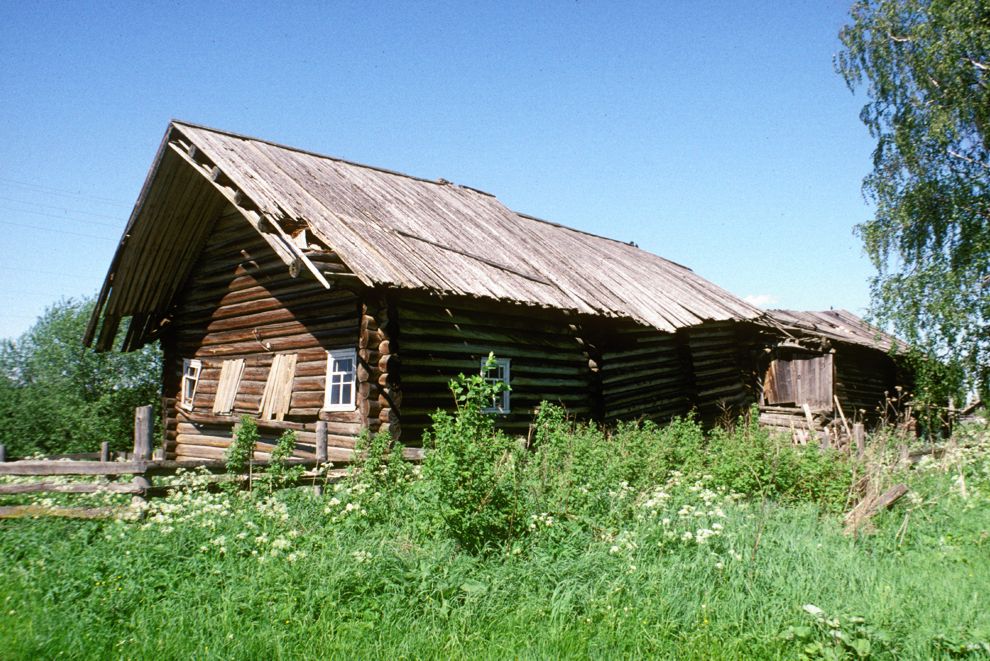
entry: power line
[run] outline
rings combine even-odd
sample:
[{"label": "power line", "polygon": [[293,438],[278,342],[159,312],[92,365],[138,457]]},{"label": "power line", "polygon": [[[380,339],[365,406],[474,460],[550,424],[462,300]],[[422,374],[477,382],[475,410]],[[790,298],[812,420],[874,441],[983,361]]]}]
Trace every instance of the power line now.
[{"label": "power line", "polygon": [[86,274],[75,272],[61,272],[19,267],[14,267],[0,266],[0,270],[7,271],[33,273],[35,274],[61,276],[80,277],[88,277],[93,274]]},{"label": "power line", "polygon": [[122,222],[120,216],[106,214],[78,209],[69,210],[68,208],[61,206],[45,204],[43,203],[0,196],[0,200],[50,209],[67,213],[83,214]]},{"label": "power line", "polygon": [[4,220],[0,220],[0,224],[56,233],[106,241],[116,241],[116,239],[105,237],[69,231],[56,228],[36,226],[22,223],[18,223]]},{"label": "power line", "polygon": [[11,184],[46,192],[51,194],[83,198],[110,204],[129,206],[129,203],[119,200],[86,194],[81,192],[47,186],[35,183],[21,181],[4,177],[0,177],[0,181]]},{"label": "power line", "polygon": [[5,206],[0,206],[0,210],[18,213],[26,213],[46,217],[62,220],[68,220],[72,222],[118,228],[122,228],[125,223],[122,221],[118,223],[107,223],[98,221],[78,219],[45,212],[25,209],[18,209]]},{"label": "power line", "polygon": [[61,298],[66,298],[65,293],[54,291],[31,291],[23,290],[5,289],[3,296],[10,299],[17,298],[10,295],[14,294],[22,296],[28,296],[51,297],[55,295]]}]

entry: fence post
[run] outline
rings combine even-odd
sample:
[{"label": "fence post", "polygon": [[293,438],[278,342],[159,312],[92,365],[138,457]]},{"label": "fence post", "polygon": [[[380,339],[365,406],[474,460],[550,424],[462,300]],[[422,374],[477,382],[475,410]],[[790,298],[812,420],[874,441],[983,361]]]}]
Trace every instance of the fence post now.
[{"label": "fence post", "polygon": [[133,485],[142,489],[142,492],[132,498],[132,502],[137,502],[142,503],[146,502],[147,491],[152,487],[150,480],[145,475],[135,475],[132,480]]},{"label": "fence post", "polygon": [[100,462],[110,462],[110,455],[109,442],[105,441],[101,442],[100,451]]},{"label": "fence post", "polygon": [[863,423],[854,423],[853,428],[853,435],[855,440],[858,459],[862,459],[865,453],[865,429]]},{"label": "fence post", "polygon": [[0,463],[6,462],[6,450],[5,445],[1,444],[0,445]]},{"label": "fence post", "polygon": [[[317,470],[321,464],[326,464],[328,457],[328,427],[327,422],[323,420],[319,420],[316,425],[316,449]],[[323,486],[314,482],[313,489],[314,495],[321,496],[323,492]]]},{"label": "fence post", "polygon": [[153,431],[152,405],[148,405],[135,408],[134,429],[134,458],[137,460],[148,460],[151,458]]},{"label": "fence post", "polygon": [[328,458],[328,426],[326,421],[321,420],[316,423],[316,458],[319,463],[325,463]]}]

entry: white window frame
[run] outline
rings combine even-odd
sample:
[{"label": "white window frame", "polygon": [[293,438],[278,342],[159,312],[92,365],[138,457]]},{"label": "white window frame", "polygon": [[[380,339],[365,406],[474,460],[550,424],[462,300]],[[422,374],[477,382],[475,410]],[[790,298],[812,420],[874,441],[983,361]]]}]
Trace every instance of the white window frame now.
[{"label": "white window frame", "polygon": [[486,372],[486,367],[489,357],[481,358],[480,365],[480,373],[487,382],[494,383],[501,381],[506,385],[506,389],[499,395],[501,402],[497,402],[493,400],[493,406],[484,408],[483,412],[489,413],[508,414],[511,412],[510,405],[510,392],[509,388],[511,376],[511,358],[496,358],[494,367],[492,368],[496,375],[492,376]]},{"label": "white window frame", "polygon": [[[198,384],[202,368],[202,361],[197,359],[183,359],[183,364],[182,375],[180,383],[180,407],[186,410],[192,410]],[[192,382],[192,388],[188,398],[186,396],[187,389],[185,384]]]},{"label": "white window frame", "polygon": [[[327,366],[325,390],[324,411],[354,411],[356,407],[357,375],[357,352],[355,348],[327,350]],[[335,375],[341,375],[340,385],[351,385],[349,401],[331,402],[331,389],[334,384]],[[352,369],[348,372],[335,369],[337,361],[351,360]],[[349,373],[350,379],[344,380]]]}]

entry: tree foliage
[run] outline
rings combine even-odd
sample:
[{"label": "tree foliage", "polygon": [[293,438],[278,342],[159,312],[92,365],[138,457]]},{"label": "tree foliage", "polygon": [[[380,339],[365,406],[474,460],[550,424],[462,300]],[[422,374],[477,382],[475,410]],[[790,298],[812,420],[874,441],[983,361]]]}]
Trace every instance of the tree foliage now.
[{"label": "tree foliage", "polygon": [[28,331],[18,339],[0,341],[0,441],[13,457],[39,452],[47,454],[96,451],[102,441],[109,441],[115,449],[126,449],[131,443],[135,406],[158,403],[161,368],[160,352],[154,346],[131,353],[110,352],[98,353],[82,345],[82,337],[93,307],[93,300],[70,300],[59,302],[48,308]]},{"label": "tree foliage", "polygon": [[[860,116],[876,140],[873,171],[864,180],[864,193],[875,206],[875,217],[856,228],[877,271],[872,283],[872,308],[879,321],[892,323],[896,331],[929,356],[939,358],[942,383],[990,391],[990,158],[990,5],[984,0],[859,0],[851,10],[851,23],[840,32],[844,47],[835,64],[852,90],[865,83],[869,99]],[[923,372],[923,379],[937,375]]]}]

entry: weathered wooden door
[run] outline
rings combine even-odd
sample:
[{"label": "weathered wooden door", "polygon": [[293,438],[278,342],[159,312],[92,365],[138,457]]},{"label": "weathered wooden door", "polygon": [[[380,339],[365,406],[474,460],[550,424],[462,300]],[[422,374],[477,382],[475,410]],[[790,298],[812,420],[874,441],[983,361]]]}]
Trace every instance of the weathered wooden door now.
[{"label": "weathered wooden door", "polygon": [[800,406],[806,403],[814,410],[832,409],[833,383],[833,354],[816,355],[808,354],[794,354],[790,356],[777,358],[771,362],[764,379],[764,402],[770,405],[791,405]]}]

